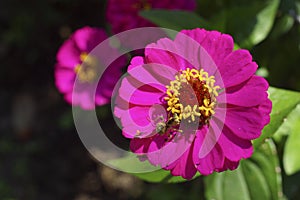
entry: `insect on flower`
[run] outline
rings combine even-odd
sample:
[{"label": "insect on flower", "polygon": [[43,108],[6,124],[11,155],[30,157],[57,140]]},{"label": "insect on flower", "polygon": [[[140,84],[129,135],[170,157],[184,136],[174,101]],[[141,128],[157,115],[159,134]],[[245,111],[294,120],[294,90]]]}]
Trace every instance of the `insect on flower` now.
[{"label": "insect on flower", "polygon": [[173,117],[171,117],[165,122],[163,117],[162,116],[158,117],[162,120],[156,124],[156,129],[155,129],[158,134],[162,135],[169,132],[170,131],[179,131],[180,133],[180,130],[175,127],[178,126],[180,124],[180,120],[177,114],[175,113]]}]

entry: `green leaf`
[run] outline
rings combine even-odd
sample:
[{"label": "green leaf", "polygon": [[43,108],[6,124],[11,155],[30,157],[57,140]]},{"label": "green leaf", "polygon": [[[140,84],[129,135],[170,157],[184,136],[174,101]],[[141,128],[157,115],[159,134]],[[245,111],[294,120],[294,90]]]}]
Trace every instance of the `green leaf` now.
[{"label": "green leaf", "polygon": [[276,149],[276,147],[272,140],[268,140],[267,142],[263,144],[258,148],[257,152],[254,153],[251,159],[252,161],[258,165],[260,169],[263,173],[267,181],[268,188],[270,188],[272,199],[281,199],[283,195],[282,188],[281,168],[280,167],[278,156]]},{"label": "green leaf", "polygon": [[109,159],[108,163],[110,166],[111,167],[118,170],[130,173],[140,173],[144,172],[155,171],[159,169],[159,168],[152,165],[146,160],[147,161],[140,161],[136,155],[132,153],[127,153],[129,154],[124,157],[116,159],[110,160]]},{"label": "green leaf", "polygon": [[265,200],[271,199],[274,200],[282,198],[282,190],[280,170],[279,163],[275,146],[273,142],[270,140],[263,144],[253,155],[251,159],[246,160],[242,160],[238,169],[232,171],[228,171],[220,173],[215,173],[211,175],[204,178],[206,188],[205,193],[207,199],[212,199],[225,200],[229,199],[236,200],[244,199],[242,200],[249,200],[253,199],[260,200],[260,199]]},{"label": "green leaf", "polygon": [[300,104],[300,93],[292,91],[280,89],[272,87],[270,87],[269,92],[269,96],[272,102],[272,111],[270,116],[271,118],[270,123],[263,129],[262,134],[260,137],[255,140],[254,141],[254,146],[257,147],[267,138],[270,138],[283,124],[289,114],[295,109],[298,104]]},{"label": "green leaf", "polygon": [[255,45],[263,41],[267,37],[270,32],[273,25],[279,4],[280,0],[269,0],[264,2],[256,1],[250,4],[246,5],[233,7],[228,9],[224,10],[212,18],[212,24],[215,29],[231,34],[234,38],[237,43],[243,48],[250,48]]},{"label": "green leaf", "polygon": [[292,28],[294,24],[294,20],[292,16],[288,15],[284,15],[283,17],[279,18],[277,23],[275,23],[274,27],[270,35],[271,38],[274,39],[275,39],[286,33]]},{"label": "green leaf", "polygon": [[285,171],[288,175],[291,175],[300,170],[300,156],[299,152],[300,142],[300,104],[298,104],[296,108],[289,114],[285,120],[285,121],[282,126],[289,136],[286,142],[284,149],[283,159],[283,163]]},{"label": "green leaf", "polygon": [[272,28],[274,22],[278,7],[279,7],[280,0],[270,0],[266,5],[266,7],[259,12],[256,17],[257,21],[257,22],[248,40],[244,41],[245,44],[248,43],[251,45],[254,45],[259,43],[265,39],[268,35]]},{"label": "green leaf", "polygon": [[[189,181],[179,176],[174,176],[170,174],[170,171],[166,171],[166,170],[161,169],[153,172],[145,173],[134,174],[132,175],[136,176],[141,179],[145,181],[152,182],[169,183],[176,183]],[[194,179],[196,178],[201,175],[198,173],[191,179]]]},{"label": "green leaf", "polygon": [[[151,182],[170,183],[176,183],[188,181],[180,176],[174,176],[170,174],[170,171],[164,170],[159,168],[152,165],[147,161],[140,161],[135,154],[131,153],[130,153],[125,157],[108,161],[108,164],[115,169],[126,172],[130,173],[135,176],[145,181]],[[201,175],[198,172],[193,178],[193,179]]]},{"label": "green leaf", "polygon": [[161,27],[179,31],[183,29],[192,29],[197,28],[199,27],[208,29],[209,27],[207,22],[202,18],[193,12],[181,11],[161,10],[151,10],[147,11],[142,11],[138,14],[146,19]]}]

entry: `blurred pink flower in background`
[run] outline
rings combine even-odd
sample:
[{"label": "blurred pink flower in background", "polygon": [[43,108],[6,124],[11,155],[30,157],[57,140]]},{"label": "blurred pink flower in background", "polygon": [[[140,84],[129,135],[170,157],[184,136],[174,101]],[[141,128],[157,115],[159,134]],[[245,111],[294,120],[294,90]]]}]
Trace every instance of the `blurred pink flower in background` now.
[{"label": "blurred pink flower in background", "polygon": [[231,36],[214,31],[207,31],[203,29],[182,30],[173,41],[165,38],[147,46],[145,50],[145,57],[134,57],[128,69],[128,75],[122,80],[115,106],[114,113],[121,121],[124,136],[131,139],[130,149],[140,157],[148,160],[151,164],[160,166],[166,170],[170,170],[172,175],[190,179],[194,176],[197,171],[204,175],[231,169],[236,169],[241,159],[249,158],[253,152],[252,140],[259,137],[264,126],[269,123],[272,104],[268,97],[267,90],[269,86],[265,79],[255,75],[257,64],[253,62],[251,54],[246,50],[233,50],[234,43]]},{"label": "blurred pink flower in background", "polygon": [[157,9],[180,10],[185,10],[192,11],[196,8],[196,4],[195,0],[108,0],[107,6],[106,15],[108,21],[111,25],[112,31],[113,33],[117,33],[135,28],[144,27],[157,26],[145,19],[139,16],[139,11],[146,10]]},{"label": "blurred pink flower in background", "polygon": [[[107,34],[101,28],[84,27],[83,28],[76,30],[61,46],[57,54],[57,62],[55,68],[55,83],[59,91],[64,94],[65,100],[70,104],[82,107],[84,109],[93,109],[97,105],[101,105],[109,103],[111,98],[112,92],[115,85],[121,76],[122,75],[121,68],[125,66],[127,61],[125,57],[121,57],[112,63],[106,70],[98,83],[97,84],[99,74],[98,67],[101,66],[101,61],[97,60],[97,58],[90,55],[89,54],[97,45],[107,38]],[[97,86],[96,94],[93,93],[93,84],[101,85],[101,88]],[[73,87],[77,76],[79,83],[77,86],[76,91]],[[93,97],[95,95],[95,100]]]}]

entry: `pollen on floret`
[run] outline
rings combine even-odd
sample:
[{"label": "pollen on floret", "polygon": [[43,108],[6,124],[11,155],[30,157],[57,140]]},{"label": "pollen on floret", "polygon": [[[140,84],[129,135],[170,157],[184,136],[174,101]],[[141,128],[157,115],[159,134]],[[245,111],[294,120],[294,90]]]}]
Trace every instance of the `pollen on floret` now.
[{"label": "pollen on floret", "polygon": [[74,71],[77,75],[80,82],[85,83],[90,83],[94,81],[97,77],[97,67],[98,63],[96,58],[90,55],[89,55],[85,52],[84,52],[80,54],[80,58],[81,64],[77,64],[74,69]]}]

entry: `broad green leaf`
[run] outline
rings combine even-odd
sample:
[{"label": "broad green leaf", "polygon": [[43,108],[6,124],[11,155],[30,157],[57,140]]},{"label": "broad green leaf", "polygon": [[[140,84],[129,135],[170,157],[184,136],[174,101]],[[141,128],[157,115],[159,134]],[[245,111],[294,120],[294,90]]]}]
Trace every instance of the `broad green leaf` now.
[{"label": "broad green leaf", "polygon": [[[170,171],[164,170],[159,168],[152,165],[147,161],[141,161],[137,158],[135,154],[131,153],[129,153],[127,157],[111,160],[107,163],[112,167],[121,171],[128,172],[141,179],[150,182],[172,183],[184,182],[187,181],[187,180],[179,176],[174,176],[170,174]],[[197,173],[193,178],[193,179],[199,176],[201,174]]]},{"label": "broad green leaf", "polygon": [[204,178],[206,188],[205,193],[207,199],[212,199],[225,200],[229,199],[234,200],[241,200],[239,199],[248,200],[254,199],[257,200],[276,200],[282,198],[282,190],[280,170],[279,163],[275,146],[273,142],[270,140],[263,144],[253,155],[250,159],[241,161],[240,165],[237,170],[232,171],[228,171],[220,173],[215,173],[211,175]]},{"label": "broad green leaf", "polygon": [[270,35],[271,38],[274,39],[275,39],[282,35],[286,33],[292,28],[294,24],[294,20],[292,16],[288,15],[284,15],[283,17],[279,18],[277,23],[275,23],[274,27]]},{"label": "broad green leaf", "polygon": [[281,126],[289,114],[295,109],[298,104],[300,104],[300,93],[292,91],[280,89],[272,87],[270,87],[269,92],[269,96],[272,102],[272,106],[271,119],[269,124],[263,129],[262,134],[260,137],[255,140],[254,141],[254,146],[256,147],[260,145],[266,138],[270,138]]},{"label": "broad green leaf", "polygon": [[192,12],[183,11],[159,10],[150,10],[148,11],[141,11],[139,14],[143,17],[147,19],[157,25],[161,27],[179,31],[183,29],[192,29],[197,28],[199,27],[208,29],[208,24],[206,21],[196,14]]},{"label": "broad green leaf", "polygon": [[299,122],[298,116],[299,109],[300,108],[298,108],[300,104],[298,104],[294,110],[285,118],[284,117],[282,125],[278,128],[278,129],[273,136],[273,139],[277,142],[279,143],[282,139],[283,141],[283,137],[287,137],[288,136],[292,133],[294,133],[296,129],[295,128],[295,124],[292,124],[295,122],[296,124],[298,119],[298,124]]},{"label": "broad green leaf", "polygon": [[269,0],[262,2],[252,2],[247,5],[233,7],[225,10],[216,15],[212,19],[212,25],[215,29],[231,34],[234,38],[237,43],[243,48],[250,48],[264,40],[268,35],[273,25],[279,4],[280,0]]},{"label": "broad green leaf", "polygon": [[296,172],[300,170],[300,156],[299,152],[300,142],[300,104],[298,104],[296,108],[289,114],[285,120],[285,121],[282,126],[286,132],[289,136],[286,142],[284,149],[283,159],[283,163],[285,171],[288,175],[294,174]]},{"label": "broad green leaf", "polygon": [[206,185],[205,194],[206,198],[209,199],[228,200],[226,199],[237,200],[241,199],[246,200],[251,200],[251,199],[245,178],[240,166],[237,170],[230,172],[216,173],[207,177],[205,177],[205,187]]},{"label": "broad green leaf", "polygon": [[256,17],[257,21],[256,25],[248,40],[247,40],[242,43],[253,45],[257,44],[264,40],[268,35],[270,31],[272,28],[274,22],[278,7],[279,7],[280,0],[271,0],[267,2],[266,7],[259,12]]},{"label": "broad green leaf", "polygon": [[261,145],[253,155],[251,158],[252,161],[257,164],[267,180],[267,184],[270,189],[272,197],[272,199],[281,199],[283,195],[282,188],[281,168],[280,167],[278,156],[276,149],[276,147],[272,140],[268,140],[267,142]]},{"label": "broad green leaf", "polygon": [[[153,172],[146,173],[132,174],[143,180],[150,182],[170,183],[176,183],[188,181],[180,176],[174,176],[170,174],[170,171],[166,171],[166,170],[161,169]],[[194,179],[201,175],[198,173],[192,178]]]},{"label": "broad green leaf", "polygon": [[138,159],[136,155],[132,153],[127,153],[129,154],[125,157],[111,160],[107,161],[111,168],[112,167],[121,171],[127,172],[130,173],[140,173],[152,171],[157,171],[159,168],[152,165],[147,161],[142,161]]}]

